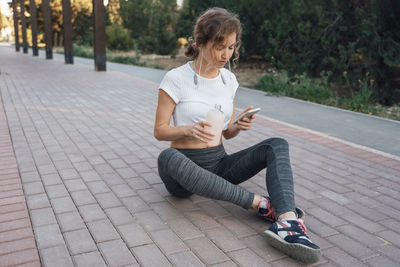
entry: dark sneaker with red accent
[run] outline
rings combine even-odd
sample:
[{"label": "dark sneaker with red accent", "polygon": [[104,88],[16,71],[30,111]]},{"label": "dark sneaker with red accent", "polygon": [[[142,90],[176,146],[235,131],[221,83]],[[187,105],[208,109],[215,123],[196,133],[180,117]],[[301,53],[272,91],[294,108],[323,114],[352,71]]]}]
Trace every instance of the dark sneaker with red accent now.
[{"label": "dark sneaker with red accent", "polygon": [[[263,197],[258,206],[258,214],[264,218],[266,220],[272,223],[278,220],[277,219],[276,213],[270,201],[270,197],[265,196],[266,197]],[[297,214],[297,218],[303,220],[304,222],[305,216],[305,212],[300,208],[296,207],[295,210]]]},{"label": "dark sneaker with red accent", "polygon": [[268,243],[272,246],[296,260],[309,264],[315,263],[321,259],[322,255],[320,247],[313,243],[310,239],[306,233],[307,230],[301,218],[296,220],[279,220],[272,224],[270,228],[264,232],[266,238]]}]

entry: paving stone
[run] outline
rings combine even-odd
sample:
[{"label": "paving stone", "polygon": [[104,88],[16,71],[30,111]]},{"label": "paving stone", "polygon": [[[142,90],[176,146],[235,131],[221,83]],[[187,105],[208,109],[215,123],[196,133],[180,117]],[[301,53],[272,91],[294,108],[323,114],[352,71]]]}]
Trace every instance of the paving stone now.
[{"label": "paving stone", "polygon": [[373,257],[364,261],[370,266],[375,266],[379,267],[388,266],[395,266],[399,263],[397,261],[397,263],[390,259],[386,257],[380,256],[376,256],[378,257]]},{"label": "paving stone", "polygon": [[[32,229],[30,225],[27,225],[27,226],[23,228],[19,228],[14,230],[9,230],[4,232],[0,232],[0,240],[3,242],[7,242],[16,240],[21,239],[27,238],[31,238],[35,237],[33,235]],[[27,222],[26,218],[25,221]]]},{"label": "paving stone", "polygon": [[164,229],[166,230],[162,230],[151,232],[150,231],[150,236],[162,251],[167,255],[178,252],[188,250],[188,248],[182,241],[173,231],[169,229]]},{"label": "paving stone", "polygon": [[43,267],[51,267],[55,266],[60,267],[70,267],[74,266],[71,258],[67,249],[65,245],[61,245],[59,246],[51,247],[43,249],[40,249],[40,256]]},{"label": "paving stone", "polygon": [[262,258],[267,262],[271,262],[277,260],[288,257],[286,255],[280,252],[276,249],[269,245],[264,237],[260,235],[252,235],[254,236],[250,236],[240,239],[240,240],[247,245],[248,248]]},{"label": "paving stone", "polygon": [[139,264],[142,266],[172,266],[170,262],[168,260],[154,244],[150,244],[148,245],[140,246],[132,248],[131,250],[132,252],[138,260]]},{"label": "paving stone", "polygon": [[99,267],[103,266],[106,267],[106,265],[102,257],[98,251],[94,251],[92,252],[91,252],[80,254],[73,256],[73,257],[75,264],[76,267]]},{"label": "paving stone", "polygon": [[96,204],[97,202],[96,200],[90,192],[91,191],[86,190],[85,191],[81,191],[71,192],[71,196],[76,205],[79,206],[91,204]]},{"label": "paving stone", "polygon": [[106,215],[99,205],[97,203],[95,204],[84,205],[79,207],[79,211],[85,222],[89,222],[99,220],[106,219],[107,217]]},{"label": "paving stone", "polygon": [[79,172],[88,171],[92,171],[93,169],[91,165],[87,162],[85,161],[81,161],[83,162],[74,162],[73,165],[75,169]]},{"label": "paving stone", "polygon": [[384,244],[386,242],[376,236],[366,232],[358,227],[359,226],[349,225],[345,225],[337,228],[339,231],[357,241],[366,246],[371,248],[374,247],[378,247]]},{"label": "paving stone", "polygon": [[372,256],[377,253],[363,245],[352,239],[344,235],[340,234],[328,237],[327,240],[332,243],[335,244],[342,249],[354,257],[362,260]]},{"label": "paving stone", "polygon": [[164,201],[162,202],[154,203],[150,204],[150,207],[165,221],[170,219],[174,219],[183,216],[184,215],[173,206],[169,203]]},{"label": "paving stone", "polygon": [[147,211],[151,209],[139,196],[135,197],[131,197],[123,198],[121,200],[128,209],[132,214],[136,214],[138,212]]},{"label": "paving stone", "polygon": [[51,203],[53,207],[55,213],[58,214],[66,212],[70,212],[75,211],[77,210],[75,205],[72,201],[70,197],[65,197],[61,198],[56,198],[51,200]]},{"label": "paving stone", "polygon": [[390,242],[399,247],[400,247],[400,234],[390,230],[386,230],[378,233],[376,235]]},{"label": "paving stone", "polygon": [[87,188],[86,186],[81,179],[75,179],[71,180],[65,180],[64,182],[65,186],[69,192],[71,192],[87,190]]},{"label": "paving stone", "polygon": [[68,232],[64,233],[64,237],[65,239],[71,255],[75,255],[89,252],[98,250],[91,236],[86,228],[82,229]]},{"label": "paving stone", "polygon": [[93,181],[95,182],[90,182],[86,183],[89,189],[92,193],[92,194],[96,194],[103,193],[111,192],[111,189],[107,186],[105,182],[101,181]]},{"label": "paving stone", "polygon": [[102,180],[98,173],[94,171],[82,171],[84,172],[80,172],[80,175],[85,182],[89,182],[98,181]]},{"label": "paving stone", "polygon": [[126,179],[127,183],[135,190],[145,189],[150,188],[150,185],[143,179],[139,177],[134,178]]},{"label": "paving stone", "polygon": [[102,254],[106,261],[107,266],[124,266],[122,265],[139,266],[137,262],[122,240],[118,239],[119,240],[114,240],[100,243],[98,246]]},{"label": "paving stone", "polygon": [[16,252],[3,255],[0,256],[0,262],[1,266],[21,266],[25,263],[34,261],[38,261],[38,258],[37,249],[26,249],[28,250],[18,251]]},{"label": "paving stone", "polygon": [[63,183],[60,177],[57,173],[52,173],[54,174],[43,175],[41,178],[44,185],[47,186],[59,184]]},{"label": "paving stone", "polygon": [[212,228],[219,227],[220,225],[218,222],[211,217],[207,215],[204,211],[194,211],[192,212],[186,212],[185,215],[189,220],[201,230],[211,229]]},{"label": "paving stone", "polygon": [[137,173],[132,169],[129,167],[125,167],[127,168],[117,168],[116,171],[123,179],[127,179],[130,178],[137,177]]},{"label": "paving stone", "polygon": [[107,193],[96,194],[95,197],[98,202],[103,209],[104,209],[121,206],[122,204],[118,198],[111,192]]},{"label": "paving stone", "polygon": [[117,226],[117,228],[121,236],[129,248],[143,245],[153,243],[153,242],[148,235],[144,230],[138,223],[133,222],[128,224]]},{"label": "paving stone", "polygon": [[210,230],[205,230],[206,236],[212,241],[222,250],[226,252],[243,249],[247,246],[229,231],[223,227],[217,227],[219,228],[208,229]]},{"label": "paving stone", "polygon": [[215,201],[200,201],[202,202],[198,202],[197,205],[210,216],[214,218],[224,217],[227,216],[231,216],[231,214],[225,209]]},{"label": "paving stone", "polygon": [[344,220],[320,208],[310,208],[312,209],[307,209],[307,212],[315,217],[319,218],[321,220],[326,224],[332,227],[334,227],[347,224],[348,223]]},{"label": "paving stone", "polygon": [[228,254],[234,261],[238,263],[242,266],[265,266],[266,262],[260,257],[252,251],[250,249],[244,248],[246,249],[242,249],[230,252]]},{"label": "paving stone", "polygon": [[187,240],[185,242],[196,255],[207,265],[209,265],[223,262],[229,260],[229,258],[217,247],[207,238],[203,237],[199,238]]},{"label": "paving stone", "polygon": [[179,198],[171,196],[165,198],[176,208],[181,211],[192,211],[199,210],[199,207],[193,203],[190,199],[184,198]]},{"label": "paving stone", "polygon": [[256,234],[256,232],[251,228],[245,224],[241,222],[235,218],[231,217],[224,217],[217,220],[228,229],[236,236],[240,238]]},{"label": "paving stone", "polygon": [[64,245],[64,241],[58,225],[56,224],[50,224],[52,225],[48,225],[37,227],[36,226],[34,230],[38,248],[40,250],[44,248],[48,248],[53,247],[60,245]]},{"label": "paving stone", "polygon": [[209,266],[216,267],[228,267],[239,266],[236,264],[231,260],[228,261],[226,261],[224,262],[211,265]]},{"label": "paving stone", "polygon": [[43,185],[41,181],[37,181],[39,182],[35,182],[25,183],[23,184],[24,190],[25,195],[28,195],[41,194],[45,192],[44,189]]},{"label": "paving stone", "polygon": [[111,186],[112,191],[115,193],[118,198],[121,198],[133,196],[138,195],[128,186],[130,185],[124,184],[119,184],[121,185],[117,185]]},{"label": "paving stone", "polygon": [[182,217],[182,218],[173,219],[166,222],[172,230],[183,240],[191,239],[201,237],[205,236],[204,235],[200,230],[187,219]]},{"label": "paving stone", "polygon": [[149,203],[162,202],[166,200],[155,190],[151,188],[149,189],[137,190],[137,192],[146,203]]},{"label": "paving stone", "polygon": [[12,253],[18,250],[19,251],[25,250],[28,249],[36,249],[36,244],[34,239],[32,238],[24,238],[26,239],[21,239],[7,242],[3,242],[3,240],[0,244],[0,255]]},{"label": "paving stone", "polygon": [[135,217],[139,223],[145,230],[150,232],[153,231],[164,229],[168,228],[166,224],[161,219],[154,211],[146,211],[144,212],[137,213],[136,212]]},{"label": "paving stone", "polygon": [[51,199],[63,197],[69,197],[69,194],[64,185],[65,184],[58,184],[56,185],[46,186],[46,191],[49,198]]},{"label": "paving stone", "polygon": [[77,230],[81,229],[86,228],[85,224],[80,215],[78,212],[74,211],[74,212],[63,213],[57,215],[59,226],[60,226],[61,232],[65,232]]},{"label": "paving stone", "polygon": [[339,265],[340,266],[365,266],[365,264],[353,257],[348,254],[342,250],[338,248],[334,247],[335,248],[330,248],[324,251],[324,257],[328,258],[331,261]]},{"label": "paving stone", "polygon": [[202,263],[198,257],[191,251],[182,251],[184,252],[179,252],[168,256],[173,266],[180,267],[185,267],[189,266],[196,267],[201,267],[199,266],[205,267],[206,265]]},{"label": "paving stone", "polygon": [[121,225],[130,223],[134,221],[134,219],[133,217],[127,208],[123,207],[114,207],[116,208],[112,208],[106,209],[104,210],[107,215],[110,219],[113,224],[113,225],[118,226],[116,225]]},{"label": "paving stone", "polygon": [[59,173],[61,177],[63,180],[74,179],[80,178],[79,174],[78,173],[75,169],[62,169],[64,170],[60,170]]},{"label": "paving stone", "polygon": [[30,227],[30,222],[29,218],[25,218],[21,219],[15,220],[3,222],[0,223],[0,232],[10,231],[22,228]]},{"label": "paving stone", "polygon": [[109,220],[100,220],[98,221],[88,222],[87,225],[92,235],[96,242],[97,243],[103,242],[120,238],[120,236],[114,227]]},{"label": "paving stone", "polygon": [[57,222],[53,211],[52,208],[48,207],[50,208],[37,209],[33,210],[30,211],[30,216],[32,223],[33,227],[37,227],[50,224],[56,224]]},{"label": "paving stone", "polygon": [[21,210],[23,211],[10,211],[6,213],[0,214],[0,223],[5,222],[9,222],[14,220],[25,219],[23,218],[28,218],[28,214],[26,210]]}]

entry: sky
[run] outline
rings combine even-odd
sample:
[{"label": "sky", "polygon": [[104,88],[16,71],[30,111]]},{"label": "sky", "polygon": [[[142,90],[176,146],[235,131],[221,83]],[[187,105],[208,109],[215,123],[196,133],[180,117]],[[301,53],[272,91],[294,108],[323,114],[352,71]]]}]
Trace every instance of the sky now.
[{"label": "sky", "polygon": [[8,5],[7,3],[12,1],[6,0],[0,0],[1,1],[0,4],[1,12],[7,16],[9,16],[10,12],[9,13]]}]

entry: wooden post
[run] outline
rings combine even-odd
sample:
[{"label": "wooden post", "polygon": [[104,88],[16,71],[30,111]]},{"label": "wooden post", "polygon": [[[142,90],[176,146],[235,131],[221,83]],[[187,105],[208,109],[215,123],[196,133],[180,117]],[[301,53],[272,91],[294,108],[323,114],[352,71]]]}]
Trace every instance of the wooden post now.
[{"label": "wooden post", "polygon": [[95,71],[106,71],[106,60],[105,37],[105,8],[102,0],[93,0],[94,28],[93,26],[94,42],[94,51]]},{"label": "wooden post", "polygon": [[18,21],[17,1],[18,0],[13,0],[12,3],[13,9],[13,13],[14,29],[15,47],[16,51],[19,52],[20,50],[19,38]]},{"label": "wooden post", "polygon": [[52,45],[52,38],[51,34],[52,34],[51,20],[50,13],[50,9],[49,0],[42,0],[43,5],[44,23],[45,33],[46,53],[46,59],[51,59],[53,58]]},{"label": "wooden post", "polygon": [[62,0],[63,16],[63,21],[64,41],[64,48],[65,60],[65,64],[73,64],[73,51],[72,32],[72,25],[71,21],[72,17],[72,12],[70,2],[70,0]]},{"label": "wooden post", "polygon": [[32,40],[32,46],[33,56],[37,56],[39,55],[38,51],[37,38],[37,10],[35,0],[30,0],[30,4],[31,22]]},{"label": "wooden post", "polygon": [[21,19],[22,29],[22,41],[23,53],[28,53],[28,45],[27,40],[26,25],[25,8],[25,2],[24,0],[20,0]]}]

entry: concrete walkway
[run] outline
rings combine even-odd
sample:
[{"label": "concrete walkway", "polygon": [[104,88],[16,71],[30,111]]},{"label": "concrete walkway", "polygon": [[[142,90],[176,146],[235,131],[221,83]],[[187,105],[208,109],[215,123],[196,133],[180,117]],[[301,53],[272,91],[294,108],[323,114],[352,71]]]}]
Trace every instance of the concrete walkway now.
[{"label": "concrete walkway", "polygon": [[[0,89],[1,93],[0,128],[0,266],[150,266],[301,266],[299,264],[267,245],[261,233],[270,226],[253,212],[244,210],[229,203],[193,196],[187,199],[173,198],[165,189],[158,175],[156,166],[158,153],[169,146],[167,142],[158,142],[152,135],[158,84],[120,71],[94,72],[92,66],[80,64],[66,65],[58,60],[46,60],[15,52],[9,47],[0,47]],[[324,256],[317,266],[399,266],[400,259],[400,161],[395,157],[382,154],[318,133],[289,125],[261,115],[256,119],[252,130],[224,143],[228,154],[273,136],[284,137],[290,144],[295,183],[296,203],[306,211],[306,221],[311,238],[322,247]],[[265,194],[265,170],[241,185],[257,193]]]},{"label": "concrete walkway", "polygon": [[[356,144],[400,157],[400,122],[378,117],[322,105],[286,97],[267,96],[264,92],[256,90],[240,87],[237,93],[236,104],[237,107],[243,109],[251,105],[262,108],[259,114],[267,116],[270,118],[312,130]],[[166,72],[165,70],[154,69],[143,67],[107,62],[107,69],[120,72],[154,82],[159,84]],[[88,65],[92,67],[94,66],[93,60],[84,58],[75,58],[75,62]],[[64,55],[54,54],[55,59],[64,62]]]}]

